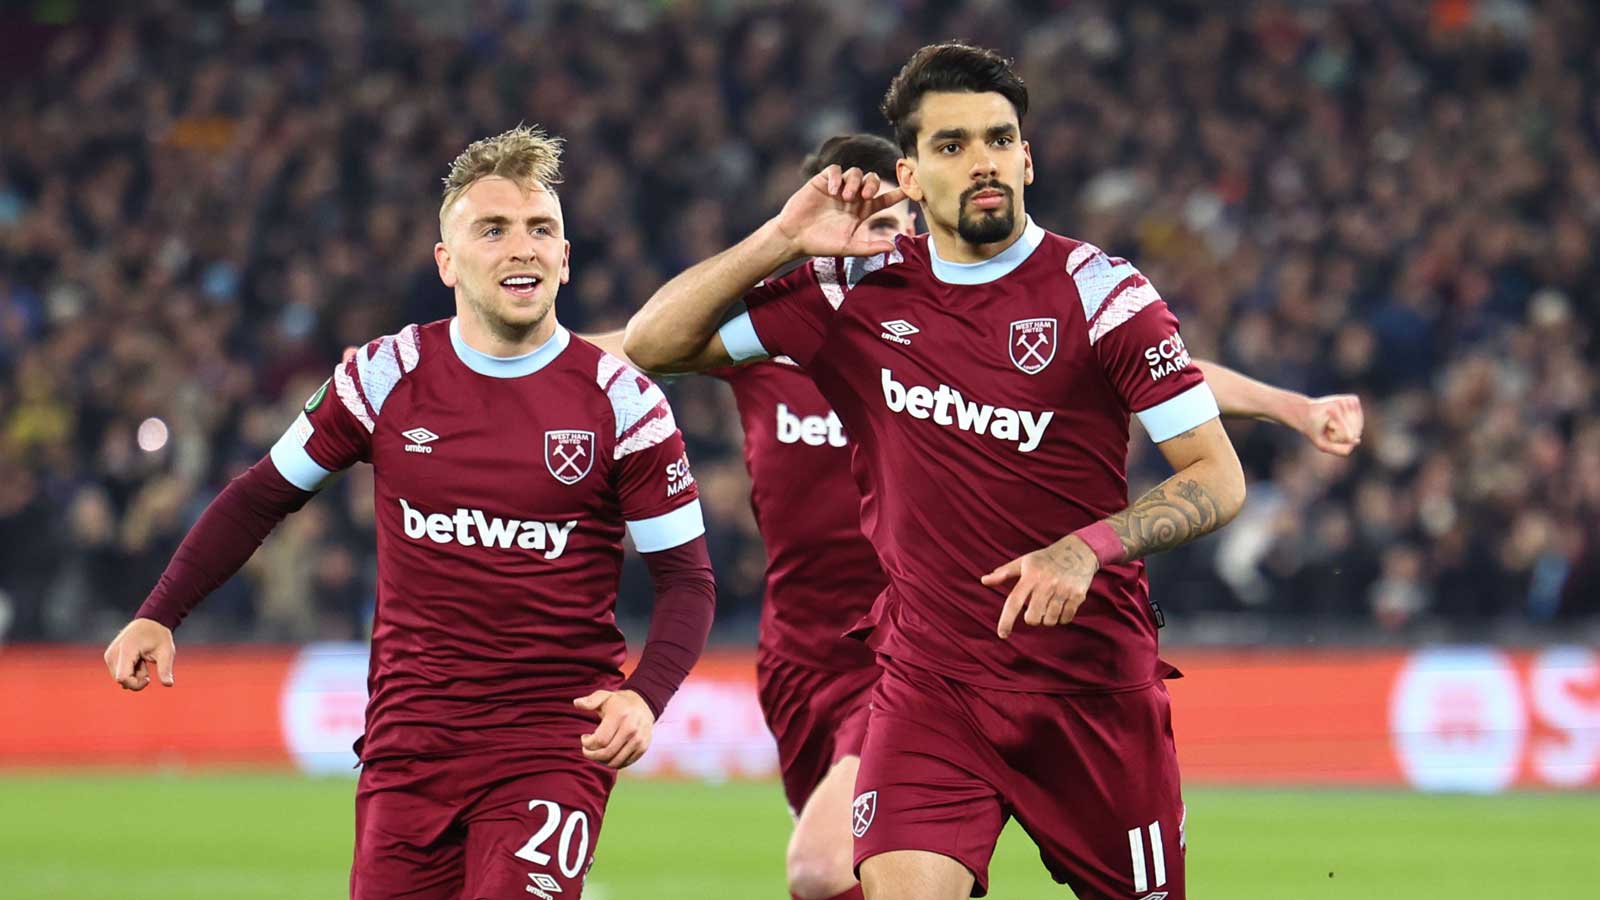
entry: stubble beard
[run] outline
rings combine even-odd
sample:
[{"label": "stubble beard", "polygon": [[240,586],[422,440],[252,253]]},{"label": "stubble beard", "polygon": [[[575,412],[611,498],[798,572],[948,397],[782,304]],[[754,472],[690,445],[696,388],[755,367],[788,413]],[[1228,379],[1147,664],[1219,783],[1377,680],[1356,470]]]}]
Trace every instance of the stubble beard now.
[{"label": "stubble beard", "polygon": [[[468,304],[472,307],[485,328],[497,338],[508,343],[520,343],[541,327],[553,309],[553,299],[536,298],[531,321],[508,319],[501,311],[503,307],[472,291],[463,291]],[[498,291],[500,287],[496,283],[493,289]]]}]

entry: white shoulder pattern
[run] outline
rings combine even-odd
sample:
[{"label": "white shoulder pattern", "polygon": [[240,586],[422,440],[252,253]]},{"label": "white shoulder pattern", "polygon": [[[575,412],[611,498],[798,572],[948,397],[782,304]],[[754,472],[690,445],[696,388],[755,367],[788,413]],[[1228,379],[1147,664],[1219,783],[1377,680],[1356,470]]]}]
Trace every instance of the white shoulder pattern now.
[{"label": "white shoulder pattern", "polygon": [[897,250],[862,258],[816,257],[811,262],[821,290],[832,308],[839,309],[848,293],[865,277],[888,266],[903,262],[903,255]]},{"label": "white shoulder pattern", "polygon": [[635,369],[610,354],[601,354],[596,375],[597,384],[608,397],[616,422],[614,459],[618,459],[661,443],[670,437],[677,429],[672,412],[664,394],[659,387]]},{"label": "white shoulder pattern", "polygon": [[375,420],[392,391],[404,376],[415,369],[419,361],[419,327],[413,323],[394,335],[387,335],[357,350],[353,366],[345,365],[336,369],[334,380],[335,392],[341,402],[370,433],[375,429]]},{"label": "white shoulder pattern", "polygon": [[1086,320],[1089,324],[1089,341],[1091,346],[1150,304],[1161,299],[1158,293],[1145,276],[1126,259],[1108,256],[1093,244],[1081,243],[1068,255],[1066,269],[1077,287]]}]

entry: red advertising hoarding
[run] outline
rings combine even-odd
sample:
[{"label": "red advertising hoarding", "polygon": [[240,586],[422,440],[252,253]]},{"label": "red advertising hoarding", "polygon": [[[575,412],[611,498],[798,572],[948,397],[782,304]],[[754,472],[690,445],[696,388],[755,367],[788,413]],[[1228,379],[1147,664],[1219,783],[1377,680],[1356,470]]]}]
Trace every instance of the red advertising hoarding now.
[{"label": "red advertising hoarding", "polygon": [[[1406,786],[1427,790],[1491,792],[1512,788],[1589,789],[1600,787],[1600,652],[1588,647],[1564,646],[1522,653],[1483,647],[1444,647],[1405,652],[1181,650],[1170,657],[1188,676],[1172,683],[1177,735],[1187,783]],[[0,698],[0,767],[290,765],[314,772],[349,772],[365,699],[366,648],[344,644],[288,648],[187,647],[177,661],[178,686],[129,694],[112,684],[94,648],[9,648],[0,650],[0,676],[8,688]],[[777,758],[755,702],[752,656],[721,652],[704,659],[655,730],[655,745],[631,774],[705,779],[762,778],[774,776]]]}]

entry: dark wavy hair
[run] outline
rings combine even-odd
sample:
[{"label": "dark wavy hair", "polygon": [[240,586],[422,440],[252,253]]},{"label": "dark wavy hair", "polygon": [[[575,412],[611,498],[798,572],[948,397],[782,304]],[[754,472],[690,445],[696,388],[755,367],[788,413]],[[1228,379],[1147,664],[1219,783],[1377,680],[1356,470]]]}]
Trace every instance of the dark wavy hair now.
[{"label": "dark wavy hair", "polygon": [[893,80],[880,106],[880,110],[894,130],[896,140],[905,156],[915,156],[921,97],[928,92],[1000,93],[1013,105],[1020,123],[1028,110],[1028,91],[1023,81],[1013,70],[1013,60],[996,51],[958,42],[947,42],[923,47],[910,58]]}]

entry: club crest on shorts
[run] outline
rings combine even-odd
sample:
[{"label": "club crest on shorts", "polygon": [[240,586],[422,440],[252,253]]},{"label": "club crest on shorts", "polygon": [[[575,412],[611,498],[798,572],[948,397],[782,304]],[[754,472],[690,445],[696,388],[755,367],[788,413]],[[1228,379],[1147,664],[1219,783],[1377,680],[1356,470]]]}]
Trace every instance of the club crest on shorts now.
[{"label": "club crest on shorts", "polygon": [[852,830],[855,837],[859,838],[863,837],[873,822],[876,811],[878,792],[875,790],[862,793],[855,798],[852,811]]},{"label": "club crest on shorts", "polygon": [[571,485],[583,479],[591,470],[594,459],[595,437],[594,432],[581,430],[547,430],[544,434],[544,455],[548,470],[561,483]]},{"label": "club crest on shorts", "polygon": [[1014,365],[1025,374],[1033,375],[1043,370],[1053,360],[1057,346],[1057,320],[1054,316],[1013,321],[1010,325],[1009,340],[1009,356]]}]

